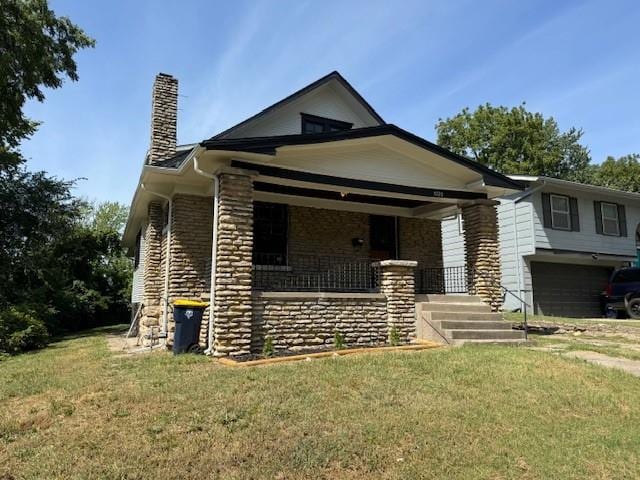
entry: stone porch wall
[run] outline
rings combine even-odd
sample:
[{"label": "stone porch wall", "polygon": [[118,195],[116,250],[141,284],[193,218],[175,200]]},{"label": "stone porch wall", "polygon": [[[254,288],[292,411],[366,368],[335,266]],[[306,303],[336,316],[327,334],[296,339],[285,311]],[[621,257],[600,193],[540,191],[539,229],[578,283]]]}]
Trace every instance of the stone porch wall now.
[{"label": "stone porch wall", "polygon": [[253,295],[253,316],[251,350],[255,353],[260,353],[267,335],[273,340],[274,348],[278,350],[288,349],[297,350],[333,345],[335,332],[340,332],[343,336],[346,345],[372,345],[383,344],[388,340],[387,307],[386,297],[381,294],[300,293],[296,292],[267,292]]}]

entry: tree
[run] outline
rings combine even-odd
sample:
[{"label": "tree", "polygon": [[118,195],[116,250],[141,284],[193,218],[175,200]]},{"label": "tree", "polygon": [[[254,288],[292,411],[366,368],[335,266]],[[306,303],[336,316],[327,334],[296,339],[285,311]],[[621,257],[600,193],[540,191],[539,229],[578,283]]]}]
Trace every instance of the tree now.
[{"label": "tree", "polygon": [[510,109],[503,106],[494,107],[488,103],[480,106],[472,113],[467,107],[453,117],[439,120],[436,126],[438,136],[437,143],[456,153],[467,156],[502,173],[513,174],[541,175],[572,180],[582,181],[590,160],[588,150],[579,143],[583,132],[574,128],[562,133],[553,117],[544,118],[542,114],[527,111],[524,104]]},{"label": "tree", "polygon": [[39,123],[24,116],[23,108],[27,99],[45,100],[43,88],[60,88],[65,76],[74,81],[78,79],[76,62],[73,57],[80,49],[94,46],[94,40],[89,37],[66,17],[56,17],[53,11],[49,9],[46,0],[0,0],[0,170],[19,165],[23,160],[18,150],[20,142],[33,134]]},{"label": "tree", "polygon": [[631,192],[640,192],[640,154],[629,154],[616,159],[610,156],[601,164],[594,167],[590,177],[590,183],[610,188]]}]

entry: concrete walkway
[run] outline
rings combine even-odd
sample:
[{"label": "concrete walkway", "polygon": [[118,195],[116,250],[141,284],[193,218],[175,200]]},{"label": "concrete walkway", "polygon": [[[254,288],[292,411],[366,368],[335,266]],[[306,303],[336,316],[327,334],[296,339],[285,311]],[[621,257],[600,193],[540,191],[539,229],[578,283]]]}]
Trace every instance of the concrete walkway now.
[{"label": "concrete walkway", "polygon": [[640,361],[622,358],[614,357],[599,353],[590,351],[571,351],[567,352],[563,352],[562,355],[567,357],[583,359],[589,362],[611,368],[617,368],[625,371],[633,375],[640,377]]}]

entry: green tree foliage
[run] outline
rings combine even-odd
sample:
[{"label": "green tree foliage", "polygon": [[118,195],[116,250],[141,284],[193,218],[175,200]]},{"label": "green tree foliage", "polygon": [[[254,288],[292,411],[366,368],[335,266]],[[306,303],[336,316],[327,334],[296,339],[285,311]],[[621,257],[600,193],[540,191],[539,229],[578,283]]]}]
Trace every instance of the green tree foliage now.
[{"label": "green tree foliage", "polygon": [[73,57],[80,49],[94,46],[94,41],[66,17],[57,17],[49,8],[46,0],[0,0],[0,169],[17,166],[23,161],[17,149],[21,141],[33,134],[39,123],[24,116],[23,108],[27,99],[44,100],[43,88],[59,88],[62,84],[65,76],[74,81],[78,79],[76,62]]},{"label": "green tree foliage", "polygon": [[589,176],[589,183],[615,189],[631,192],[640,192],[640,154],[629,154],[616,159],[610,156],[601,164],[592,169]]},{"label": "green tree foliage", "polygon": [[[120,244],[120,232],[123,226],[124,206],[110,202],[90,205],[73,198],[69,193],[70,183],[50,179],[40,174],[30,174],[18,169],[14,173],[5,172],[0,178],[13,177],[9,184],[15,189],[8,193],[0,186],[0,209],[6,213],[1,219],[4,234],[0,241],[0,350],[9,353],[39,346],[50,335],[128,320],[132,267]],[[8,208],[8,203],[16,200],[18,208]]]},{"label": "green tree foliage", "polygon": [[588,150],[579,143],[582,136],[582,131],[574,128],[561,132],[554,118],[544,118],[541,114],[527,111],[524,104],[510,109],[503,106],[494,107],[488,103],[480,106],[472,113],[467,107],[453,117],[439,120],[436,126],[439,144],[459,154],[467,156],[502,173],[513,174],[541,175],[579,181],[583,179],[590,160]]}]

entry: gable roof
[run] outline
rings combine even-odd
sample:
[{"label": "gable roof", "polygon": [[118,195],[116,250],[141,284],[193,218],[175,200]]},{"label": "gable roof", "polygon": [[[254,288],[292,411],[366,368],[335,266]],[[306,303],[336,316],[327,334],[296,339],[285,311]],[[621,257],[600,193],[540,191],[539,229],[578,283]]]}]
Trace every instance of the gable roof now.
[{"label": "gable roof", "polygon": [[365,109],[375,120],[381,124],[386,123],[378,113],[373,108],[355,89],[339,72],[334,71],[315,81],[290,95],[266,108],[254,115],[210,138],[210,140],[218,139],[228,135],[250,123],[287,105],[308,93],[334,80],[340,83]]},{"label": "gable roof", "polygon": [[386,124],[377,126],[360,128],[342,131],[311,134],[299,134],[265,137],[256,137],[233,139],[219,139],[215,137],[211,139],[203,141],[200,145],[208,150],[220,150],[268,154],[274,155],[279,147],[299,145],[306,145],[387,135],[391,135],[424,149],[430,151],[481,174],[486,184],[494,186],[520,190],[524,188],[522,183],[492,170],[484,165],[463,156],[457,154],[415,135],[392,124]]}]

